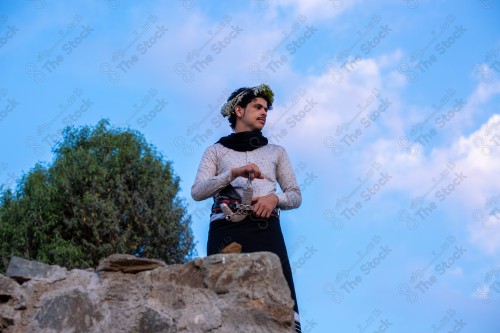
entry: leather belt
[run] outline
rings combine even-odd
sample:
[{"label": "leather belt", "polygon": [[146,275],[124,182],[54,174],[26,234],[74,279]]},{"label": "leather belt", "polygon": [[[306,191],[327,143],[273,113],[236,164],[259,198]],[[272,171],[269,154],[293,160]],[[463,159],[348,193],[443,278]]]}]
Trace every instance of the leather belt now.
[{"label": "leather belt", "polygon": [[[241,204],[241,200],[227,199],[222,199],[215,201],[212,207],[211,211],[211,215],[215,214],[222,213],[222,210],[220,206],[223,203],[227,204],[231,210],[235,211],[237,208],[237,204]],[[276,207],[272,210],[271,215],[271,216],[275,217],[279,217],[280,215],[280,209]]]}]

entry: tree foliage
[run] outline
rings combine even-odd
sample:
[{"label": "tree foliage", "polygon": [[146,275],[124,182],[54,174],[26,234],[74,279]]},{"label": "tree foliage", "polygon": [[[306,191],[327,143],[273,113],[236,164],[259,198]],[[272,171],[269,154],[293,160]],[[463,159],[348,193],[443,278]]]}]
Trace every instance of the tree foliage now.
[{"label": "tree foliage", "polygon": [[0,249],[1,257],[0,270],[5,271],[9,258],[14,255],[71,268],[95,267],[102,258],[114,253],[127,253],[162,260],[169,264],[182,262],[194,255],[193,235],[190,226],[191,220],[182,201],[177,195],[179,188],[179,178],[174,175],[170,161],[164,161],[163,156],[136,131],[111,128],[108,121],[102,120],[94,127],[86,126],[79,128],[69,127],[64,130],[62,140],[58,142],[53,150],[55,160],[49,165],[38,164],[18,181],[15,191],[0,188]]}]

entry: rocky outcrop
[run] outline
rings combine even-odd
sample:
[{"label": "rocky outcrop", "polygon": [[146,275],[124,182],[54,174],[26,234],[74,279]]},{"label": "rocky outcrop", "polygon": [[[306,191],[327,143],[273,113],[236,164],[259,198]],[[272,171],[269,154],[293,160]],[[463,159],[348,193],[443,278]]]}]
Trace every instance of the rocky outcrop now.
[{"label": "rocky outcrop", "polygon": [[62,332],[134,332],[163,333],[186,332],[237,333],[264,332],[268,333],[293,332],[293,302],[277,256],[267,251],[247,254],[231,253],[198,258],[183,265],[167,265],[160,261],[138,258],[127,255],[114,255],[103,260],[96,270],[67,270],[63,267],[47,265],[13,257],[5,276],[0,274],[0,333],[45,332],[49,333]]}]

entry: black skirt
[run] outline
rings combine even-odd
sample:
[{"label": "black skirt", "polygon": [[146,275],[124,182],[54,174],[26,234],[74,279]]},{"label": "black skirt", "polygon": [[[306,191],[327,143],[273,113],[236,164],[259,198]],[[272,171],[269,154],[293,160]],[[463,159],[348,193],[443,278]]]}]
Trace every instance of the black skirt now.
[{"label": "black skirt", "polygon": [[290,264],[280,224],[280,217],[271,217],[268,219],[257,219],[250,216],[239,222],[231,222],[224,219],[211,221],[210,225],[207,246],[207,255],[221,253],[226,246],[233,242],[239,243],[242,247],[241,252],[246,253],[264,251],[268,251],[276,254],[280,259],[283,273],[291,292],[291,298],[295,301],[294,310],[297,314],[299,313]]}]

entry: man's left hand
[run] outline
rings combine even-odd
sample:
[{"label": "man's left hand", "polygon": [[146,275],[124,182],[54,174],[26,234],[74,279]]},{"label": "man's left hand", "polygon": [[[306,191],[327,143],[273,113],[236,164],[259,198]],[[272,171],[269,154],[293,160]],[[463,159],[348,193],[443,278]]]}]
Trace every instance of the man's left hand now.
[{"label": "man's left hand", "polygon": [[273,210],[277,205],[279,201],[278,197],[274,194],[270,194],[262,197],[257,197],[252,199],[252,203],[254,206],[253,211],[256,217],[261,218],[269,218]]}]

